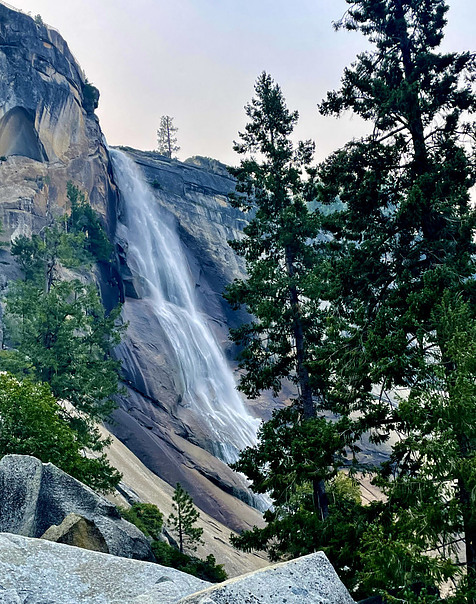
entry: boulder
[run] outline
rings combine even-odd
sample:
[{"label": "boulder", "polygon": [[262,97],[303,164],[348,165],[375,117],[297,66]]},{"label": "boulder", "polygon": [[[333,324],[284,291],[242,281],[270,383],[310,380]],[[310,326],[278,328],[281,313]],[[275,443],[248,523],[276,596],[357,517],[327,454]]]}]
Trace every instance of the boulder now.
[{"label": "boulder", "polygon": [[43,540],[8,534],[0,534],[0,602],[7,604],[88,604],[173,604],[189,594],[208,587],[209,583],[177,570],[146,562],[122,558]]},{"label": "boulder", "polygon": [[94,522],[76,514],[72,513],[67,516],[60,525],[52,525],[41,537],[42,539],[74,546],[94,551],[105,553],[110,553],[106,542],[100,531]]},{"label": "boulder", "polygon": [[95,525],[101,534],[107,546],[109,553],[118,556],[153,561],[154,557],[147,539],[140,530],[133,525],[121,518],[115,506],[83,484],[51,464],[44,464],[34,457],[18,455],[5,455],[0,462],[0,531],[18,534],[30,537],[41,537],[52,525],[60,525],[69,514],[78,514]]},{"label": "boulder", "polygon": [[245,602],[251,604],[304,604],[355,604],[352,598],[323,552],[318,552],[287,562],[276,564],[208,588],[202,591],[188,596],[181,600],[179,604],[241,604]]}]

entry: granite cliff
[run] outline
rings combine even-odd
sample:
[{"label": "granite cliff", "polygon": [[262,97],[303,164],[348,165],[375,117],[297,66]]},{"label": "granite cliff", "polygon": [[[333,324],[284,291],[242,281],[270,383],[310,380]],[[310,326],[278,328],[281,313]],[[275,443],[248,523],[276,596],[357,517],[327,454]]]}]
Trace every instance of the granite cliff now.
[{"label": "granite cliff", "polygon": [[0,4],[0,149],[2,178],[0,184],[1,212],[6,238],[38,231],[51,217],[64,211],[66,200],[66,184],[68,180],[74,181],[88,194],[91,204],[107,221],[112,233],[115,211],[115,192],[110,177],[109,161],[100,127],[94,112],[99,96],[98,91],[88,83],[83,72],[71,53],[66,43],[57,31],[43,24],[38,24],[30,17]]},{"label": "granite cliff", "polygon": [[[197,417],[182,404],[182,392],[174,376],[174,364],[169,343],[153,322],[148,303],[141,294],[140,280],[128,264],[127,243],[116,228],[123,211],[121,197],[114,181],[109,154],[94,111],[98,101],[98,92],[88,81],[58,32],[0,3],[0,187],[0,216],[3,226],[2,238],[6,243],[18,236],[36,234],[55,217],[68,211],[66,184],[70,180],[87,194],[92,206],[99,214],[117,250],[117,267],[98,266],[91,277],[100,285],[106,307],[124,301],[123,319],[130,324],[127,334],[117,353],[124,363],[124,383],[128,392],[120,399],[111,429],[150,469],[170,484],[181,482],[202,509],[231,528],[239,529],[259,522],[260,515],[241,500],[252,502],[243,481],[210,452],[209,437]],[[227,337],[228,325],[239,320],[222,299],[221,293],[227,282],[242,274],[242,267],[227,244],[227,239],[238,236],[244,222],[243,214],[227,205],[226,197],[234,185],[222,166],[212,160],[196,158],[185,163],[168,160],[156,154],[129,150],[129,154],[141,167],[155,193],[157,202],[174,216],[196,287],[197,299],[216,337],[230,358],[232,353]],[[0,285],[3,289],[20,273],[6,249],[0,249]],[[255,414],[266,414],[265,405],[258,401]]]}]

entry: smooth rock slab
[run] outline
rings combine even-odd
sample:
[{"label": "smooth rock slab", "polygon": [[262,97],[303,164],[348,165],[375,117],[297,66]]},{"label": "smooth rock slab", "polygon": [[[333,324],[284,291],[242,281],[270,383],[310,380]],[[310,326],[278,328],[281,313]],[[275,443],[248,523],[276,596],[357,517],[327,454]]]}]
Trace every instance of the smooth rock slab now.
[{"label": "smooth rock slab", "polygon": [[0,604],[173,604],[188,595],[208,587],[209,583],[177,570],[151,563],[118,557],[39,539],[35,539],[12,534],[0,533]]},{"label": "smooth rock slab", "polygon": [[211,587],[180,600],[180,604],[355,604],[352,598],[323,552],[317,552],[291,561],[278,564],[250,573]]}]

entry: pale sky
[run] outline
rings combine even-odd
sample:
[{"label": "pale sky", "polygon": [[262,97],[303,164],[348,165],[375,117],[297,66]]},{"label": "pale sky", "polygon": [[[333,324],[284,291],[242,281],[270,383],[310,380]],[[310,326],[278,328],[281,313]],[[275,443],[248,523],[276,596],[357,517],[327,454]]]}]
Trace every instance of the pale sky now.
[{"label": "pale sky", "polygon": [[[340,18],[348,6],[343,0],[182,0],[10,0],[10,4],[33,15],[40,14],[45,22],[59,30],[89,79],[102,93],[97,113],[109,145],[126,145],[145,150],[155,149],[156,133],[161,115],[170,115],[179,129],[180,160],[195,155],[209,156],[230,164],[237,164],[239,159],[232,149],[233,141],[246,122],[243,106],[253,97],[253,85],[258,75],[265,69],[280,84],[290,109],[299,111],[300,119],[296,132],[298,138],[316,140],[317,158],[321,159],[353,137],[362,134],[362,126],[357,118],[348,116],[337,120],[321,117],[316,106],[329,90],[338,88],[342,71],[364,47],[365,42],[359,34],[333,30],[332,23]],[[443,50],[476,50],[476,0],[449,0],[450,8]]]}]

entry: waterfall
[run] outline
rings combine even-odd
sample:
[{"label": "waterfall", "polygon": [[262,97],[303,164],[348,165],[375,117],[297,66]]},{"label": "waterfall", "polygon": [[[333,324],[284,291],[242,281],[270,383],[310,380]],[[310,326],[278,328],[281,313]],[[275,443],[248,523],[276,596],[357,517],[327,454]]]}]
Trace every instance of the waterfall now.
[{"label": "waterfall", "polygon": [[190,406],[207,426],[214,444],[214,454],[227,463],[236,461],[240,449],[256,443],[256,432],[260,421],[250,415],[236,389],[233,374],[223,354],[198,306],[188,264],[171,215],[159,205],[138,167],[126,154],[116,150],[110,150],[115,178],[124,201],[126,237],[128,242],[127,262],[146,284],[146,294],[152,304],[154,312],[174,351],[183,389],[183,404]]}]

